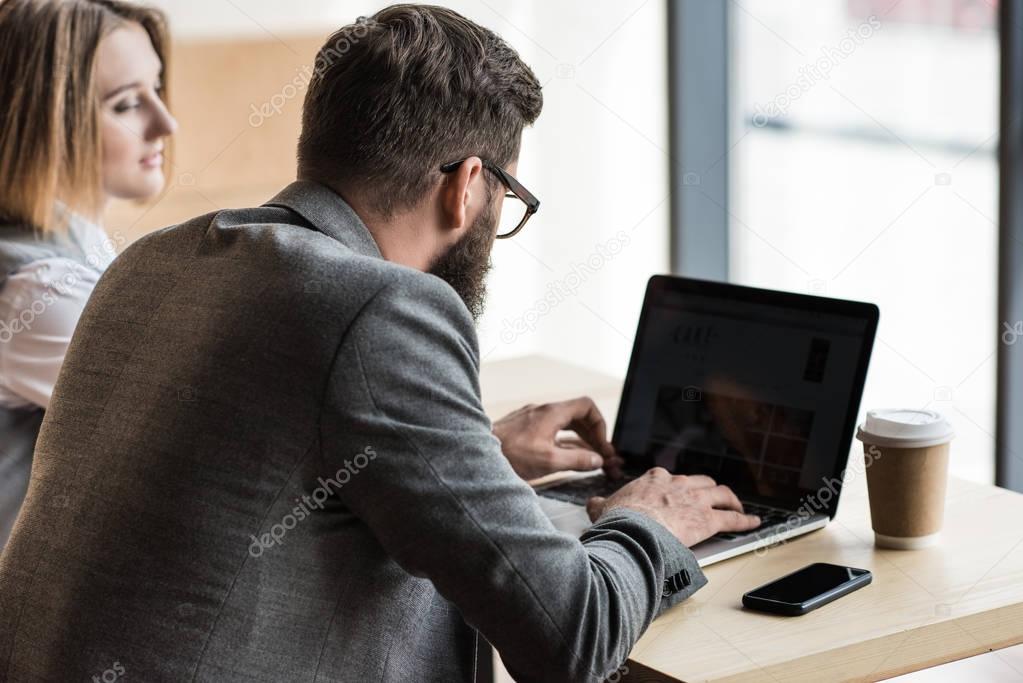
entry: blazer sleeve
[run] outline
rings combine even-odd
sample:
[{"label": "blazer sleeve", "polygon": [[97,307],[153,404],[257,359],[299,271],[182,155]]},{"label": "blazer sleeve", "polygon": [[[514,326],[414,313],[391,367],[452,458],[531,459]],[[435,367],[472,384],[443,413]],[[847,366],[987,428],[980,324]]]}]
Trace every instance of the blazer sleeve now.
[{"label": "blazer sleeve", "polygon": [[605,515],[579,539],[557,531],[540,509],[535,492],[515,474],[502,452],[480,400],[478,346],[472,320],[462,302],[448,285],[435,276],[416,273],[387,285],[363,308],[340,343],[328,383],[321,424],[322,454],[327,466],[338,466],[358,452],[372,453],[372,458],[338,493],[344,503],[369,526],[387,552],[410,574],[427,578],[498,651],[510,672],[520,681],[598,681],[612,675],[657,614],[692,594],[707,582],[691,552],[660,524],[639,512],[619,510]]}]

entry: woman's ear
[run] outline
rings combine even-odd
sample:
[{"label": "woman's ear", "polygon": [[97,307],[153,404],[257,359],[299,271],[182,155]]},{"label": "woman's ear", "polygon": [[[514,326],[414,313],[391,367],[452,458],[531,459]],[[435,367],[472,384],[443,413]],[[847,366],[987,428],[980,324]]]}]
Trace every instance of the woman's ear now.
[{"label": "woman's ear", "polygon": [[485,186],[480,182],[483,171],[483,164],[481,158],[473,156],[466,159],[453,171],[444,175],[440,192],[441,216],[444,227],[453,230],[463,230],[471,226],[469,207],[474,201],[478,204],[485,200],[486,195]]}]

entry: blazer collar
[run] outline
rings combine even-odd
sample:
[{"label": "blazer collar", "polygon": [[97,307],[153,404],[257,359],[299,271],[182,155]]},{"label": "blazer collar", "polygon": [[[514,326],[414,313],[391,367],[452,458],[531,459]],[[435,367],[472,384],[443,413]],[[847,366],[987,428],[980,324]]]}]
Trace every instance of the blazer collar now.
[{"label": "blazer collar", "polygon": [[295,211],[319,231],[343,244],[354,251],[363,255],[382,258],[379,248],[367,227],[351,207],[335,192],[322,184],[306,180],[299,180],[290,184],[263,206],[282,206]]}]

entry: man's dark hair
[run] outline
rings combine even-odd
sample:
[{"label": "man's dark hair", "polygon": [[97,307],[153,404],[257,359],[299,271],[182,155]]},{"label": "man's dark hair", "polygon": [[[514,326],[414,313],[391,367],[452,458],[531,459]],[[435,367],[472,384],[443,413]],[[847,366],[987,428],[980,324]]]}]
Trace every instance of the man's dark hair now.
[{"label": "man's dark hair", "polygon": [[517,159],[522,129],[536,120],[542,108],[541,87],[532,71],[506,42],[493,32],[448,9],[434,6],[405,4],[392,6],[335,32],[319,52],[305,101],[298,151],[299,177],[323,182],[342,191],[354,191],[369,204],[370,209],[384,215],[416,205],[440,177],[439,166],[474,154],[504,166]]}]

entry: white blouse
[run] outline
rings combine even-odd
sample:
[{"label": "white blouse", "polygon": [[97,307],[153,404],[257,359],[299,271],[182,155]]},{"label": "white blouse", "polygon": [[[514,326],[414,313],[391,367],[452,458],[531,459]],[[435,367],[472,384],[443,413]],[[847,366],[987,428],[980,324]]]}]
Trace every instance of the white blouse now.
[{"label": "white blouse", "polygon": [[69,224],[71,235],[83,249],[90,267],[64,257],[46,258],[29,263],[10,275],[0,290],[0,406],[10,407],[47,406],[69,343],[82,311],[100,276],[116,255],[113,243],[100,226],[73,215]]}]

